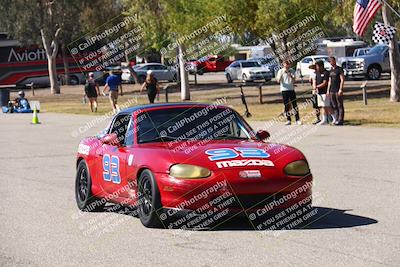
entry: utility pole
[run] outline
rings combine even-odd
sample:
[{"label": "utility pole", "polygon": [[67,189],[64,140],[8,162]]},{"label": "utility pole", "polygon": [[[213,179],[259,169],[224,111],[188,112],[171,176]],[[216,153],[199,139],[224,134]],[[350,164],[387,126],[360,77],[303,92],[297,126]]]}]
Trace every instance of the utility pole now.
[{"label": "utility pole", "polygon": [[179,44],[178,46],[179,70],[180,76],[181,96],[181,101],[190,100],[189,82],[188,78],[188,74],[185,68],[184,49],[183,44]]},{"label": "utility pole", "polygon": [[[390,102],[400,102],[400,56],[397,39],[397,33],[396,33],[390,44],[389,50],[389,54],[391,73],[391,81]],[[382,15],[385,25],[388,26],[390,25],[390,15],[387,9],[390,8],[385,1],[382,7]]]}]

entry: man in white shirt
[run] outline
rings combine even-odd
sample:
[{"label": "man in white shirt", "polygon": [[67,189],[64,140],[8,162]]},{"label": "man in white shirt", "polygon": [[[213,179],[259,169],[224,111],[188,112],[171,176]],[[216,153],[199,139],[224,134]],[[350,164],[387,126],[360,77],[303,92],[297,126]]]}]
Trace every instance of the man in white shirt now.
[{"label": "man in white shirt", "polygon": [[[297,105],[296,96],[294,89],[295,75],[294,71],[290,69],[290,63],[287,61],[283,61],[283,68],[279,70],[276,77],[277,81],[280,85],[280,90],[282,94],[284,105],[284,109],[287,120],[286,125],[291,125],[291,115],[295,115],[296,123],[300,125],[302,124],[300,118]],[[292,106],[292,110],[290,110],[290,105]]]}]

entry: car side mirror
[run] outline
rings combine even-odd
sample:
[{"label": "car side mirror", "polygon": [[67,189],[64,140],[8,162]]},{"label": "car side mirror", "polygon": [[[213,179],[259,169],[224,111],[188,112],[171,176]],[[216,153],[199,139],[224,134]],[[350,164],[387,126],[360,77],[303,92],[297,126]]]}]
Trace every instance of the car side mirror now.
[{"label": "car side mirror", "polygon": [[116,146],[120,146],[120,141],[119,143],[118,137],[116,133],[110,133],[112,134],[107,134],[102,137],[101,140],[102,143],[105,144]]},{"label": "car side mirror", "polygon": [[257,137],[261,140],[265,140],[269,138],[270,137],[270,133],[267,131],[263,130],[259,130],[256,134]]}]

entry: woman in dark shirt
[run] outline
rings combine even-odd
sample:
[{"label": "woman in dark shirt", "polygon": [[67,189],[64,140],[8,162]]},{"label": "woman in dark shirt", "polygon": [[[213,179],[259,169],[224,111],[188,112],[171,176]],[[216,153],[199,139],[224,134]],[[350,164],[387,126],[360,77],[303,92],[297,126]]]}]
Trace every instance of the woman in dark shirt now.
[{"label": "woman in dark shirt", "polygon": [[154,76],[151,70],[150,69],[147,73],[147,76],[145,81],[142,86],[141,91],[146,90],[147,92],[148,98],[150,103],[154,103],[154,100],[156,96],[159,91],[159,85],[157,80]]},{"label": "woman in dark shirt", "polygon": [[87,81],[86,79],[85,88],[85,95],[88,97],[89,101],[90,108],[92,112],[97,112],[97,108],[98,104],[97,103],[97,98],[99,94],[99,87],[94,78],[94,74],[91,72],[92,73],[89,73]]},{"label": "woman in dark shirt", "polygon": [[329,73],[324,67],[324,63],[321,61],[317,61],[316,64],[316,69],[314,83],[313,89],[314,87],[316,91],[318,99],[318,106],[322,108],[323,108],[324,112],[321,122],[318,123],[318,125],[323,125],[328,124],[328,116],[332,114],[332,111],[329,98],[327,96],[327,91],[329,79]]}]

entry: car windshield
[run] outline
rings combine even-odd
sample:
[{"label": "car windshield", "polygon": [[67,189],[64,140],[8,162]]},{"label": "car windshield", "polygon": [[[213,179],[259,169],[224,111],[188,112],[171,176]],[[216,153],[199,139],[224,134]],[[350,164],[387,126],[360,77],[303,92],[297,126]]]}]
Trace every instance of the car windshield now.
[{"label": "car windshield", "polygon": [[211,106],[173,108],[153,110],[148,111],[138,115],[137,120],[138,121],[137,128],[138,143],[165,142],[172,141],[195,140],[211,140],[232,139],[245,140],[256,137],[253,132],[246,122],[241,119],[236,112],[228,108],[220,108],[210,105]]},{"label": "car windshield", "polygon": [[248,61],[246,62],[242,62],[242,68],[248,68],[257,67],[261,67],[261,66],[258,62],[254,61]]},{"label": "car windshield", "polygon": [[314,58],[314,61],[321,61],[328,62],[328,58],[326,57],[317,57],[319,58]]},{"label": "car windshield", "polygon": [[268,64],[273,63],[274,59],[273,58],[269,58],[270,57],[266,58],[260,58],[259,60],[259,64],[260,62],[263,66],[264,65]]},{"label": "car windshield", "polygon": [[374,47],[370,49],[367,53],[368,54],[380,54],[384,52],[386,48],[385,46],[374,46]]}]

